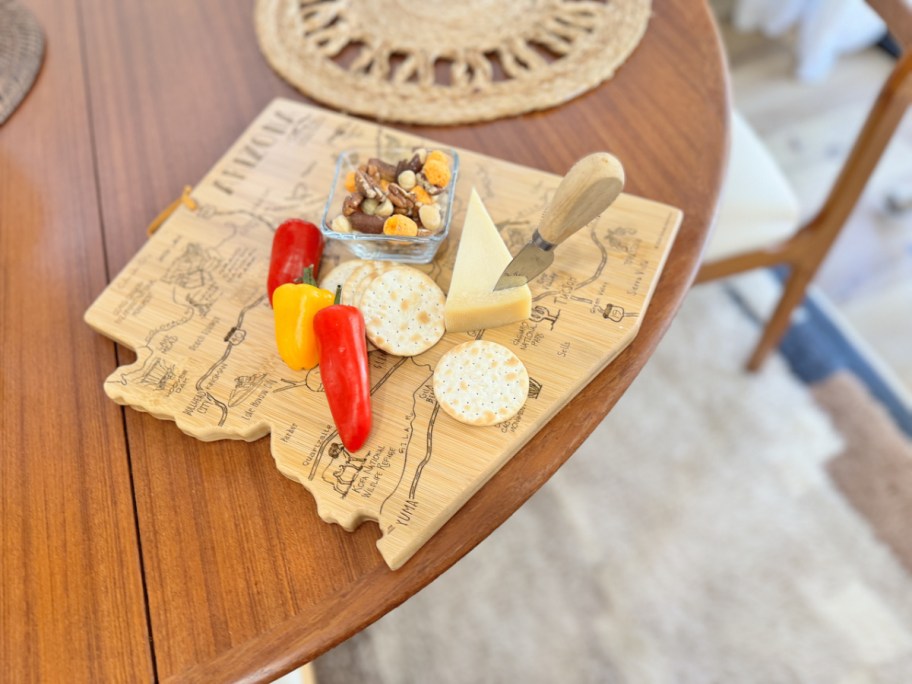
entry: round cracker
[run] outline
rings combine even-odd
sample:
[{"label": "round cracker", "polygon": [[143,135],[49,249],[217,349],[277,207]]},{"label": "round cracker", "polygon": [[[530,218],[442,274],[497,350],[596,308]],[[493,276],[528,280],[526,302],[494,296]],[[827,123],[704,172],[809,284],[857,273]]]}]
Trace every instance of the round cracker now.
[{"label": "round cracker", "polygon": [[343,285],[345,281],[357,267],[367,263],[365,260],[357,259],[352,259],[340,263],[328,273],[321,278],[319,282],[320,288],[335,292],[338,286]]},{"label": "round cracker", "polygon": [[344,283],[342,292],[341,303],[345,305],[355,306],[354,296],[357,291],[360,284],[365,280],[371,280],[382,270],[388,266],[384,262],[366,261],[363,264],[353,270]]},{"label": "round cracker", "polygon": [[401,356],[415,356],[434,346],[445,333],[444,314],[445,296],[437,284],[422,272],[408,266],[396,265],[375,277],[362,295],[359,306],[364,317],[367,337],[377,347],[391,354]]},{"label": "round cracker", "polygon": [[480,426],[488,426],[503,422],[513,417],[525,403],[529,389],[529,377],[526,368],[517,356],[505,346],[485,340],[474,340],[456,346],[443,355],[437,364],[433,374],[433,388],[437,401],[447,414],[466,424]]},{"label": "round cracker", "polygon": [[352,297],[352,305],[356,307],[360,307],[360,303],[364,293],[378,275],[396,266],[388,262],[379,262],[373,275],[364,278],[354,287]]}]

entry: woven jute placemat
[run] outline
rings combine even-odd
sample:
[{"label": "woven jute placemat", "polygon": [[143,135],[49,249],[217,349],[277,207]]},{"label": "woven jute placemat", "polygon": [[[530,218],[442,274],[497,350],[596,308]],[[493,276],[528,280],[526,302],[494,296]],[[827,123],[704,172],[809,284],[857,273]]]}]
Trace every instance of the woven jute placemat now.
[{"label": "woven jute placemat", "polygon": [[44,40],[40,27],[32,14],[13,0],[0,0],[0,124],[4,123],[29,91],[39,70],[43,58]]},{"label": "woven jute placemat", "polygon": [[382,120],[421,124],[458,124],[493,119],[558,105],[609,79],[642,39],[650,16],[651,0],[464,0],[257,0],[255,18],[260,47],[270,64],[289,82],[310,97],[337,109]]}]

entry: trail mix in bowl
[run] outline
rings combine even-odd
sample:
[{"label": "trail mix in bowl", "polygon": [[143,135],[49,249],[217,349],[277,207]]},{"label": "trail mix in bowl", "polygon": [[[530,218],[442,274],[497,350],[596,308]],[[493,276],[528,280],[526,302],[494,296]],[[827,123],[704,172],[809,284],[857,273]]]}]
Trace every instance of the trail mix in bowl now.
[{"label": "trail mix in bowl", "polygon": [[342,233],[358,232],[370,234],[382,234],[407,237],[434,235],[444,227],[443,215],[436,198],[446,189],[452,178],[452,159],[442,151],[419,148],[411,156],[392,163],[373,157],[346,175],[345,184],[348,194],[343,201],[342,212],[331,221],[332,230]]}]

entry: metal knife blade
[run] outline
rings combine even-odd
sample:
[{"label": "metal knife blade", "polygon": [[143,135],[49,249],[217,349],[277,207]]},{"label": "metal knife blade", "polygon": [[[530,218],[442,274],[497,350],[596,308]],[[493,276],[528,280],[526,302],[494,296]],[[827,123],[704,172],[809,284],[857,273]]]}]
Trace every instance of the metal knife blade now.
[{"label": "metal knife blade", "polygon": [[553,244],[545,242],[536,230],[531,241],[524,246],[507,266],[494,287],[495,291],[524,285],[548,268],[554,260]]},{"label": "metal knife blade", "polygon": [[548,268],[554,260],[554,248],[603,212],[619,195],[624,185],[624,172],[621,163],[612,155],[603,152],[589,155],[573,165],[559,185],[552,200],[543,213],[542,219],[532,238],[506,267],[494,287],[494,291],[524,285]]}]

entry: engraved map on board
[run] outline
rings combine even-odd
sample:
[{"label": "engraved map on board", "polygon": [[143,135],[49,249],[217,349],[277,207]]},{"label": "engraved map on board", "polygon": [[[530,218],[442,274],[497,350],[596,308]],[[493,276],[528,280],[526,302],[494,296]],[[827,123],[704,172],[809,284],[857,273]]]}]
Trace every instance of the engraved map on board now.
[{"label": "engraved map on board", "polygon": [[[185,433],[204,440],[269,438],[277,468],[313,494],[321,517],[351,530],[367,519],[380,522],[379,550],[391,569],[401,567],[526,441],[634,338],[682,217],[676,208],[623,194],[609,210],[559,248],[554,265],[530,284],[534,298],[530,319],[497,329],[446,335],[432,350],[411,359],[370,351],[374,428],[364,448],[349,454],[338,438],[323,392],[319,369],[297,372],[286,368],[275,351],[272,318],[265,287],[273,231],[285,219],[296,215],[318,223],[332,182],[337,154],[345,148],[368,146],[382,156],[385,149],[426,143],[409,135],[280,98],[272,102],[192,192],[198,209],[178,208],[85,313],[87,322],[95,329],[137,352],[136,362],[116,369],[103,385],[111,399],[172,421]],[[517,354],[530,372],[530,393],[524,408],[508,422],[485,428],[465,426],[441,411],[432,391],[432,371],[441,354],[472,337],[503,343]],[[513,254],[529,239],[560,178],[462,150],[451,233],[432,264],[420,266],[447,291],[469,191],[476,187]],[[322,273],[350,256],[342,244],[330,243],[324,255]]]}]

